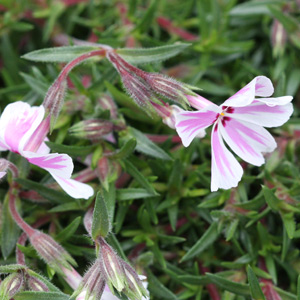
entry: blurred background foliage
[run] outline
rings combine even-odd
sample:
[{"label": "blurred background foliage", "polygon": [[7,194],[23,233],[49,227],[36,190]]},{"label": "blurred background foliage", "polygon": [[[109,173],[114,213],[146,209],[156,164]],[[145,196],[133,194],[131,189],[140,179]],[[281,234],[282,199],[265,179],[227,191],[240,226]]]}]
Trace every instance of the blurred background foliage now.
[{"label": "blurred background foliage", "polygon": [[[299,244],[300,228],[298,224],[300,208],[299,138],[300,134],[299,103],[300,68],[300,1],[263,0],[249,1],[227,0],[154,0],[150,1],[132,0],[125,1],[105,0],[31,0],[0,0],[0,103],[2,110],[9,103],[20,100],[40,106],[47,90],[59,73],[63,64],[35,63],[22,59],[22,55],[37,49],[73,44],[73,38],[110,45],[115,48],[155,47],[187,41],[191,45],[176,56],[164,62],[141,66],[144,70],[164,73],[202,89],[199,94],[219,104],[259,74],[268,76],[275,85],[275,96],[292,95],[295,111],[293,117],[284,127],[271,131],[277,137],[278,149],[269,156],[266,164],[259,168],[244,164],[245,174],[237,189],[210,193],[210,137],[194,141],[189,148],[183,148],[176,138],[176,133],[167,127],[157,118],[150,118],[136,106],[124,91],[118,75],[107,61],[88,62],[72,71],[64,107],[50,140],[55,144],[50,147],[79,159],[75,165],[76,171],[82,170],[84,158],[90,153],[92,168],[96,168],[101,159],[102,151],[121,151],[118,156],[110,160],[110,170],[100,182],[93,180],[94,189],[104,188],[115,203],[113,232],[109,240],[139,271],[147,273],[152,299],[261,299],[257,278],[261,284],[265,299],[299,299],[299,284],[297,293],[297,280],[300,269]],[[85,234],[81,219],[90,203],[69,199],[63,195],[58,199],[44,191],[41,187],[51,179],[33,165],[30,174],[28,165],[16,155],[10,154],[10,158],[23,170],[20,183],[23,188],[36,191],[50,202],[43,204],[32,203],[22,196],[23,216],[32,224],[41,216],[50,215],[51,224],[42,228],[53,235],[76,259],[81,274],[94,256],[94,250]],[[109,96],[118,104],[118,113],[129,127],[115,135],[118,144],[110,144],[102,140],[93,144],[69,135],[69,127],[83,119],[98,118],[109,119],[109,114],[98,101],[104,94]],[[15,261],[12,252],[19,232],[10,221],[3,217],[1,242],[2,264]],[[22,248],[31,263],[65,292],[71,293],[70,289],[59,276],[54,276],[54,271],[37,261],[30,246]],[[130,152],[124,145],[133,137],[137,140],[136,152]],[[151,134],[157,145],[149,144],[145,134]],[[4,198],[7,185],[2,182],[0,191]],[[2,201],[2,217],[7,211],[7,203]],[[71,229],[60,233],[70,224]],[[113,182],[119,178],[116,188]],[[68,148],[59,148],[62,143]],[[120,173],[120,169],[131,175]]]}]

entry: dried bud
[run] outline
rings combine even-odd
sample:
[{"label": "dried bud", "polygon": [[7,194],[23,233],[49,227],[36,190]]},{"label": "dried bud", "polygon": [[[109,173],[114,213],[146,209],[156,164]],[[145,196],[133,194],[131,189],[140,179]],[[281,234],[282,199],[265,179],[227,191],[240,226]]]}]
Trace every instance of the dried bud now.
[{"label": "dried bud", "polygon": [[72,265],[76,265],[75,261],[65,249],[55,241],[52,237],[37,230],[30,236],[30,241],[32,245],[41,257],[48,264],[55,270],[60,273],[64,273],[61,268],[63,265],[63,267],[71,269],[70,262]]},{"label": "dried bud", "polygon": [[113,286],[117,291],[121,292],[126,286],[125,272],[121,261],[118,256],[112,248],[107,244],[103,238],[99,238],[100,249],[99,252],[99,259],[101,274],[103,274],[109,287],[113,291]]},{"label": "dried bud", "polygon": [[80,293],[80,297],[75,298],[77,299],[94,300],[100,300],[104,289],[105,287],[105,280],[101,272],[100,273],[99,262],[97,259],[94,263],[86,273],[83,278],[78,288],[74,293],[71,298],[78,296]]},{"label": "dried bud", "polygon": [[30,290],[39,292],[40,291],[45,291],[45,292],[49,291],[49,290],[45,283],[42,282],[42,281],[35,277],[31,276],[29,276],[28,280],[27,278],[27,283],[28,287]]},{"label": "dried bud", "polygon": [[3,300],[7,300],[11,299],[14,295],[24,288],[24,277],[22,272],[16,272],[18,273],[13,273],[8,276],[1,282],[0,289],[0,299]]},{"label": "dried bud", "polygon": [[76,124],[70,128],[70,134],[76,137],[81,138],[89,139],[95,141],[97,141],[104,137],[103,136],[108,134],[112,132],[114,126],[112,122],[105,120],[95,119],[91,119],[89,120],[85,120],[80,122]]},{"label": "dried bud", "polygon": [[188,102],[185,95],[188,94],[193,94],[193,92],[182,83],[179,82],[174,79],[161,74],[151,73],[147,73],[147,74],[144,79],[149,85],[154,92],[163,96],[169,99],[183,104]]},{"label": "dried bud", "polygon": [[284,27],[283,26],[279,21],[275,19],[273,22],[271,30],[271,42],[273,49],[273,53],[275,57],[283,55],[285,48],[285,47],[287,40],[287,33]]},{"label": "dried bud", "polygon": [[130,298],[128,299],[133,299],[142,300],[143,297],[149,297],[148,292],[140,279],[141,275],[140,278],[135,271],[130,265],[123,261],[123,266],[125,270],[126,282],[128,287],[124,293]]},{"label": "dried bud", "polygon": [[61,80],[56,80],[51,86],[48,90],[43,102],[43,106],[45,107],[46,112],[48,112],[51,117],[51,129],[53,129],[55,123],[62,107],[67,87],[67,82],[66,80],[60,81]]},{"label": "dried bud", "polygon": [[110,112],[111,119],[116,119],[117,117],[117,107],[115,103],[111,97],[107,95],[103,95],[98,101],[99,104],[103,110],[109,110]]}]

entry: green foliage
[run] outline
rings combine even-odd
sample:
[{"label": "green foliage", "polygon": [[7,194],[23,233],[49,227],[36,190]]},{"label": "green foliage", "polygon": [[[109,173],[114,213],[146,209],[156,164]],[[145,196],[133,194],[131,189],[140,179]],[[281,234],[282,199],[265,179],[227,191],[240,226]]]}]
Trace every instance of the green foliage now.
[{"label": "green foliage", "polygon": [[[123,259],[127,259],[138,272],[147,276],[151,299],[213,299],[243,300],[254,299],[269,299],[265,292],[266,281],[283,300],[300,300],[300,261],[299,240],[300,236],[299,107],[300,67],[300,14],[299,1],[283,0],[237,0],[211,1],[179,0],[71,1],[20,1],[4,0],[0,6],[0,85],[1,111],[10,103],[21,100],[33,105],[40,105],[48,89],[57,77],[65,64],[88,52],[103,49],[103,44],[113,47],[122,58],[148,72],[165,74],[198,89],[197,93],[217,104],[221,103],[258,75],[268,76],[275,85],[275,96],[292,95],[295,111],[290,121],[282,127],[270,130],[278,145],[274,152],[266,155],[266,164],[258,167],[243,163],[244,175],[237,188],[210,193],[211,157],[209,128],[204,138],[195,140],[188,148],[183,147],[175,131],[164,125],[159,115],[148,116],[125,91],[119,75],[104,56],[94,57],[73,69],[68,78],[68,91],[55,127],[46,144],[52,152],[65,153],[71,156],[74,162],[74,177],[88,183],[99,193],[87,200],[74,199],[61,190],[44,170],[28,163],[17,154],[1,152],[1,157],[8,159],[16,165],[21,174],[13,181],[10,172],[0,181],[0,274],[23,272],[24,267],[16,262],[14,251],[16,247],[24,254],[28,274],[43,282],[49,288],[48,292],[20,291],[13,299],[67,300],[73,292],[62,277],[44,263],[29,244],[16,245],[20,232],[9,211],[7,195],[8,185],[13,184],[19,192],[18,208],[21,214],[29,225],[40,224],[42,231],[51,235],[73,256],[79,266],[76,270],[82,275],[96,256],[93,244],[85,229],[84,218],[87,211],[93,206],[92,238],[105,237],[107,241]],[[111,120],[114,127],[113,134],[93,140],[75,138],[69,134],[69,127],[88,119]],[[115,110],[104,104],[108,97],[116,104]]]}]

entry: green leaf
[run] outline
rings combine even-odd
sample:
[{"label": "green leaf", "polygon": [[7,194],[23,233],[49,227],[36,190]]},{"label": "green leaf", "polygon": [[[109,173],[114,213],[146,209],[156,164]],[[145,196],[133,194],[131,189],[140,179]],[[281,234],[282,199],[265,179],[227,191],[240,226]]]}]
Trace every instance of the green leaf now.
[{"label": "green leaf", "polygon": [[120,49],[116,50],[121,57],[128,62],[136,65],[140,64],[151,63],[156,63],[159,61],[165,60],[177,55],[185,49],[191,45],[187,43],[175,43],[177,44],[163,46],[159,47],[142,49],[140,48],[135,49],[129,48]]},{"label": "green leaf", "polygon": [[0,274],[2,274],[18,272],[18,271],[27,268],[23,265],[17,264],[12,264],[8,265],[4,265],[0,266]]},{"label": "green leaf", "polygon": [[300,275],[298,275],[297,284],[297,300],[300,300]]},{"label": "green leaf", "polygon": [[279,206],[281,201],[275,196],[274,191],[273,189],[269,189],[268,187],[262,186],[264,196],[266,201],[268,205],[272,210],[277,211],[279,210]]},{"label": "green leaf", "polygon": [[70,237],[71,238],[76,231],[81,222],[81,218],[80,216],[76,218],[75,218],[71,223],[57,234],[55,239],[56,239],[57,242],[67,241]]},{"label": "green leaf", "polygon": [[53,213],[62,212],[72,211],[81,210],[83,209],[83,206],[78,202],[68,202],[54,207],[49,210],[49,212]]},{"label": "green leaf", "polygon": [[63,203],[73,201],[74,199],[68,195],[63,193],[47,187],[39,183],[26,179],[19,178],[14,180],[19,183],[22,187],[35,191],[45,198],[54,203]]},{"label": "green leaf", "polygon": [[148,192],[146,189],[138,188],[127,188],[125,189],[118,189],[116,195],[117,193],[117,199],[120,201],[132,200],[136,199],[140,199],[144,198],[153,197],[153,194]]},{"label": "green leaf", "polygon": [[250,293],[249,286],[245,284],[239,283],[225,279],[224,277],[214,274],[208,273],[204,274],[211,280],[211,282],[215,284],[221,288],[235,294],[246,296],[250,296]]},{"label": "green leaf", "polygon": [[14,299],[17,300],[37,300],[35,299],[42,300],[69,300],[69,295],[64,294],[60,292],[44,292],[38,291],[40,292],[30,291],[22,291],[24,292],[20,292],[14,296]]},{"label": "green leaf", "polygon": [[210,225],[210,226],[192,248],[185,254],[181,260],[181,262],[188,260],[199,254],[205,250],[208,247],[216,240],[218,236],[218,232],[217,230],[218,224],[215,222]]},{"label": "green leaf", "polygon": [[268,6],[268,8],[271,13],[283,26],[287,31],[291,33],[292,32],[298,29],[299,29],[299,25],[298,21],[293,18],[286,13],[283,12],[281,6],[279,10],[279,8],[275,6]]},{"label": "green leaf", "polygon": [[98,192],[96,197],[93,215],[92,228],[92,236],[95,241],[99,236],[104,238],[108,235],[111,230],[111,225],[107,208],[106,202],[100,192]]},{"label": "green leaf", "polygon": [[136,147],[137,143],[135,138],[128,140],[121,148],[120,150],[119,150],[115,153],[109,156],[109,158],[116,159],[122,159],[126,158],[133,153]]},{"label": "green leaf", "polygon": [[137,145],[136,150],[143,153],[153,157],[165,160],[172,160],[172,159],[165,151],[160,148],[146,137],[143,133],[131,127],[129,128],[129,132],[137,141]]},{"label": "green leaf", "polygon": [[161,283],[148,269],[147,274],[147,279],[149,283],[149,289],[151,294],[155,295],[159,299],[174,300],[178,300],[178,299],[175,294],[174,294]]},{"label": "green leaf", "polygon": [[95,46],[63,46],[65,47],[45,48],[47,49],[36,50],[26,54],[22,56],[22,58],[33,61],[42,62],[69,62],[73,60],[79,56],[85,53],[96,50],[99,50],[99,47]]},{"label": "green leaf", "polygon": [[187,275],[180,275],[177,277],[180,281],[180,282],[198,286],[201,285],[205,285],[210,283],[210,280],[205,276]]},{"label": "green leaf", "polygon": [[289,239],[293,239],[296,227],[296,224],[294,219],[294,215],[291,211],[291,213],[288,213],[282,212],[281,215],[284,225],[285,228],[288,235]]},{"label": "green leaf", "polygon": [[134,177],[137,182],[151,194],[154,196],[157,196],[158,194],[153,187],[141,172],[127,159],[128,160],[124,160],[123,162],[125,165],[126,170],[130,175]]},{"label": "green leaf", "polygon": [[248,264],[247,271],[249,284],[252,298],[256,300],[265,300],[265,297],[259,284],[259,282],[255,274],[250,266]]},{"label": "green leaf", "polygon": [[160,0],[152,0],[144,15],[141,19],[138,24],[133,31],[135,32],[136,31],[142,32],[144,33],[148,31],[152,23],[153,25],[153,20],[155,16],[155,12],[156,12],[159,1]]},{"label": "green leaf", "polygon": [[64,153],[74,157],[81,156],[85,156],[89,154],[95,149],[96,145],[82,146],[68,146],[66,145],[58,144],[51,142],[46,142],[47,145],[52,151],[60,153]]},{"label": "green leaf", "polygon": [[20,233],[20,229],[19,228],[12,217],[9,208],[9,202],[8,193],[4,201],[1,218],[2,224],[1,228],[2,232],[1,237],[1,251],[4,258],[5,259],[7,259],[15,247]]}]

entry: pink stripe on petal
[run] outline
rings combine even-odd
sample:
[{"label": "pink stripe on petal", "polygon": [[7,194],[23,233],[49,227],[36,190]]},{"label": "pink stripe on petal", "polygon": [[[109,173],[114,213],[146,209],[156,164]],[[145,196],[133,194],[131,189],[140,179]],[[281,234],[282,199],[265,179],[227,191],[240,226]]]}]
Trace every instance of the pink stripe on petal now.
[{"label": "pink stripe on petal", "polygon": [[[243,172],[242,168],[229,150],[225,146],[221,136],[219,129],[215,130],[216,124],[212,131],[212,167],[211,190],[216,192],[219,188],[228,189],[234,187],[236,187],[242,176]],[[219,121],[218,128],[221,126]]]},{"label": "pink stripe on petal", "polygon": [[70,157],[66,154],[50,153],[52,154],[41,154],[25,151],[24,150],[23,154],[26,159],[31,163],[36,165],[46,170],[52,174],[50,175],[55,175],[60,176],[64,178],[70,178],[73,171],[73,167],[74,167],[71,157]]},{"label": "pink stripe on petal", "polygon": [[289,119],[293,112],[293,107],[291,103],[284,105],[270,106],[258,101],[254,101],[251,105],[245,107],[241,107],[235,108],[234,114],[231,116],[234,118],[252,123],[266,127],[275,127],[283,125]]},{"label": "pink stripe on petal", "polygon": [[[178,134],[181,138],[184,146],[187,147],[195,137],[199,134],[203,133],[203,129],[204,129],[213,124],[216,119],[218,115],[218,112],[204,109],[204,110],[197,112],[185,112],[176,114],[175,119],[176,117],[176,122],[175,126]],[[212,109],[219,109],[218,107],[214,107]]]},{"label": "pink stripe on petal", "polygon": [[274,88],[272,83],[270,79],[265,76],[258,76],[254,79],[256,79],[255,90],[255,95],[258,96],[263,97],[267,97],[271,96],[274,92]]},{"label": "pink stripe on petal", "polygon": [[261,126],[242,121],[231,119],[227,124],[226,128],[220,125],[220,131],[226,142],[233,151],[244,160],[254,165],[259,166],[264,163],[264,158],[262,153],[267,152],[273,151],[276,147],[275,141],[268,131]]}]

